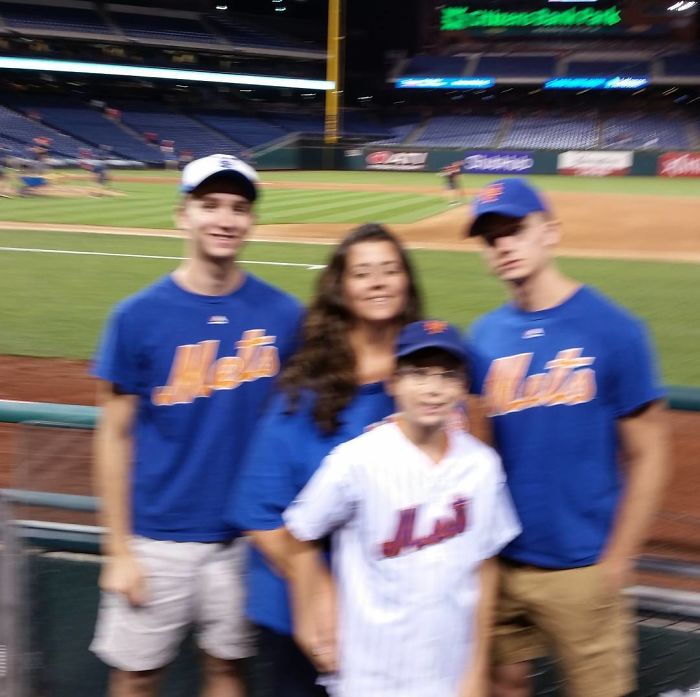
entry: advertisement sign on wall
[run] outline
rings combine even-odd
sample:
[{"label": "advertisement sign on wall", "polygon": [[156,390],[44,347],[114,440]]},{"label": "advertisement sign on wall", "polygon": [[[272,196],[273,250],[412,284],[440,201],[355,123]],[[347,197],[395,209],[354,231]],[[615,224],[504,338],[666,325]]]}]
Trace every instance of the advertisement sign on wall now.
[{"label": "advertisement sign on wall", "polygon": [[607,152],[597,151],[567,151],[559,155],[557,161],[557,169],[559,174],[578,176],[622,176],[630,173],[633,162],[633,153],[629,151],[611,151]]},{"label": "advertisement sign on wall", "polygon": [[531,153],[502,151],[485,151],[481,152],[467,152],[463,161],[462,171],[466,173],[507,174],[522,174],[531,171],[534,165],[534,160]]},{"label": "advertisement sign on wall", "polygon": [[658,162],[657,175],[667,177],[700,177],[700,153],[696,152],[668,152],[659,157]]},{"label": "advertisement sign on wall", "polygon": [[397,152],[380,150],[367,153],[365,160],[367,169],[374,170],[418,171],[424,169],[428,156],[428,152],[415,152],[403,151]]}]

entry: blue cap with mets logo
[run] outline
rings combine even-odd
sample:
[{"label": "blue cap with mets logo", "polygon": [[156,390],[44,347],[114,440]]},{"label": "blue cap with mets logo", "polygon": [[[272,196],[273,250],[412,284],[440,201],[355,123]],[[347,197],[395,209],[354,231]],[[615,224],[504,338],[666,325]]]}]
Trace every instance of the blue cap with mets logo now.
[{"label": "blue cap with mets logo", "polygon": [[445,321],[433,319],[429,319],[412,323],[403,327],[399,335],[396,346],[395,357],[401,358],[423,349],[432,348],[441,349],[466,362],[468,358],[466,347],[457,328]]},{"label": "blue cap with mets logo", "polygon": [[516,177],[501,179],[490,183],[476,194],[472,207],[473,216],[465,232],[465,237],[478,236],[481,232],[479,222],[482,216],[489,213],[495,213],[516,218],[521,218],[535,212],[547,212],[549,207],[540,194],[526,179]]}]

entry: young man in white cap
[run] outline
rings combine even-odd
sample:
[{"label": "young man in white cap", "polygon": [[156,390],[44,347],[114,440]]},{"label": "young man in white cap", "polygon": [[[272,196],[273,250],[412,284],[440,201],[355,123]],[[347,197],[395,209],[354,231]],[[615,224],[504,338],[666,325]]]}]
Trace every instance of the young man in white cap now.
[{"label": "young man in white cap", "polygon": [[95,439],[95,476],[106,533],[103,544],[105,560],[100,582],[103,593],[92,650],[114,669],[110,681],[110,697],[144,697],[156,694],[163,668],[172,660],[186,632],[193,626],[204,657],[202,695],[209,697],[239,697],[245,693],[236,661],[250,654],[250,636],[243,616],[241,578],[244,550],[242,537],[224,522],[223,507],[257,417],[281,364],[293,348],[301,311],[298,301],[240,269],[236,260],[254,222],[253,206],[258,194],[258,176],[252,168],[233,156],[213,155],[190,162],[182,172],[182,200],[177,212],[178,227],[187,234],[187,257],[178,268],[149,287],[118,304],[108,323],[94,363],[102,412]]},{"label": "young man in white cap", "polygon": [[501,552],[501,580],[494,640],[494,697],[525,697],[532,692],[530,661],[551,650],[559,658],[568,697],[623,697],[635,688],[633,618],[622,594],[668,477],[663,398],[646,329],[638,319],[596,291],[560,273],[553,258],[560,231],[545,199],[523,178],[494,181],[475,196],[474,215],[466,234],[481,238],[487,267],[508,287],[512,301],[478,319],[469,333],[475,355],[472,389],[482,395],[493,426],[494,444],[501,457],[523,532]]}]

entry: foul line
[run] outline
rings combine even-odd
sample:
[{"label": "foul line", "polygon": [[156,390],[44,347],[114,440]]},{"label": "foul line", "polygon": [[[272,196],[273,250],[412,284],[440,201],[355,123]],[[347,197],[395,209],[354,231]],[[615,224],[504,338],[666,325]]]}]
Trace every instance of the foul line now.
[{"label": "foul line", "polygon": [[[171,260],[181,261],[186,257],[174,256],[150,255],[121,253],[112,253],[91,251],[69,250],[29,248],[6,247],[0,247],[0,251],[28,252],[77,255],[83,255],[113,257],[120,257],[146,259]],[[304,268],[308,270],[316,270],[323,269],[326,265],[318,264],[310,264],[286,262],[247,260],[239,260],[239,263],[246,264],[251,264],[290,267],[297,267]]]}]

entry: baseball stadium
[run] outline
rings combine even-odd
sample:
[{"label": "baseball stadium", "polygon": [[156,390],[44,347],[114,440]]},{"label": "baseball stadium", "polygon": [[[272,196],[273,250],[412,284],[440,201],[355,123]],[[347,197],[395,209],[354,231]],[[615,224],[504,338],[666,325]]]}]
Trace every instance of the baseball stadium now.
[{"label": "baseball stadium", "polygon": [[[88,650],[97,615],[101,531],[91,479],[91,437],[98,417],[95,383],[89,369],[104,323],[115,304],[172,270],[186,254],[175,220],[181,169],[194,159],[217,153],[239,157],[257,169],[261,180],[254,231],[239,260],[245,270],[307,302],[335,244],[351,229],[366,222],[384,223],[404,241],[419,275],[428,313],[464,328],[506,300],[506,291],[485,269],[479,239],[464,237],[472,199],[485,184],[501,177],[525,177],[544,192],[562,226],[559,266],[571,277],[593,286],[644,320],[658,350],[663,383],[667,387],[672,437],[672,479],[626,595],[635,604],[639,642],[637,697],[697,695],[700,688],[700,294],[700,3],[665,0],[451,0],[156,0],[144,3],[128,0],[0,0],[0,535],[0,697],[96,697],[105,693],[108,669]],[[189,639],[168,671],[161,693],[169,697],[196,695],[199,675]],[[564,694],[555,655],[537,665],[536,694]]]}]

